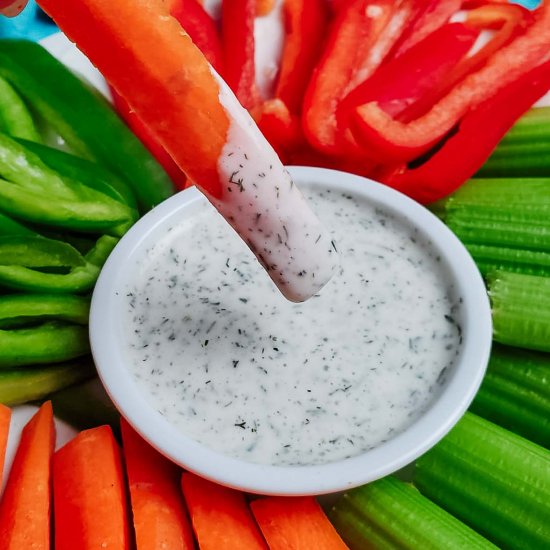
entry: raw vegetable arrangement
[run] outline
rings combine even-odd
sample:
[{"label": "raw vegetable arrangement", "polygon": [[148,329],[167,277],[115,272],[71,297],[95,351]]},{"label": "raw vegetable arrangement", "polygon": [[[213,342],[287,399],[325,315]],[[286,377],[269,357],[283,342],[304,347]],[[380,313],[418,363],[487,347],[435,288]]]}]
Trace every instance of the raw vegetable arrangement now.
[{"label": "raw vegetable arrangement", "polygon": [[[175,0],[169,9],[231,87],[284,162],[340,168],[378,179],[429,205],[465,243],[485,278],[492,301],[495,345],[485,380],[469,411],[448,436],[418,461],[410,483],[392,476],[346,493],[326,515],[314,498],[251,497],[184,473],[156,452],[122,420],[120,447],[112,432],[120,429],[110,418],[94,418],[93,424],[112,423],[83,431],[56,452],[52,405],[46,401],[24,429],[0,505],[0,538],[10,548],[49,547],[51,528],[57,548],[202,548],[330,549],[335,548],[543,548],[550,545],[550,292],[550,230],[547,222],[550,178],[550,108],[537,108],[513,122],[550,88],[550,11],[547,1],[535,12],[501,2],[440,0],[420,2],[285,0],[286,37],[277,76],[268,94],[256,84],[254,24],[276,2],[244,0],[224,3],[219,24],[194,0]],[[188,178],[167,152],[158,136],[115,91],[115,106],[152,154],[135,138],[104,100],[39,46],[28,42],[0,41],[0,403],[11,405],[53,397],[54,407],[68,396],[54,392],[95,375],[87,335],[89,295],[111,249],[139,215],[166,198]],[[10,422],[10,408],[0,405],[0,462],[2,466]],[[482,31],[490,31],[488,42],[470,54]],[[80,412],[86,403],[72,403]]]}]

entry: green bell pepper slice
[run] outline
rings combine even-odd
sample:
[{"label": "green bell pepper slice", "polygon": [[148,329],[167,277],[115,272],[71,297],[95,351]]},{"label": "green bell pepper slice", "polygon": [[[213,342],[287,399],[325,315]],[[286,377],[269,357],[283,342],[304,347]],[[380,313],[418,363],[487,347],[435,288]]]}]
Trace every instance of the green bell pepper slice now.
[{"label": "green bell pepper slice", "polygon": [[169,197],[173,192],[173,186],[166,172],[118,116],[105,99],[39,45],[29,41],[0,39],[0,73],[38,114],[59,134],[76,154],[101,163],[129,183],[136,194],[141,211],[147,210]]}]

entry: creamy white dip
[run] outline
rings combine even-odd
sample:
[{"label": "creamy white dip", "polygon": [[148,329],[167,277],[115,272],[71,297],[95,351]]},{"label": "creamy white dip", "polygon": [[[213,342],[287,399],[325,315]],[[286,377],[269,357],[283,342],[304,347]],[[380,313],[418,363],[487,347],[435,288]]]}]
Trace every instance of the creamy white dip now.
[{"label": "creamy white dip", "polygon": [[278,465],[321,464],[357,455],[393,437],[415,421],[438,394],[456,360],[461,348],[460,304],[445,266],[427,239],[400,220],[360,198],[314,185],[303,190],[339,248],[341,271],[314,297],[301,305],[287,301],[264,274],[255,257],[206,200],[195,216],[171,228],[136,260],[133,279],[126,288],[124,325],[128,366],[143,393],[153,406],[183,433],[217,451],[252,462]]}]

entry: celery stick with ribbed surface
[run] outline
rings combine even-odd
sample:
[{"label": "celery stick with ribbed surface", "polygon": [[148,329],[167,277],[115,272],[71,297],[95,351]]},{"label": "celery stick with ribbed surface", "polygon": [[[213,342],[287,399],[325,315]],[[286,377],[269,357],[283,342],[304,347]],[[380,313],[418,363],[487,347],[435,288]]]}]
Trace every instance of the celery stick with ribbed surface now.
[{"label": "celery stick with ribbed surface", "polygon": [[550,136],[548,136],[546,141],[537,142],[535,137],[530,137],[533,141],[526,140],[525,143],[504,144],[498,147],[476,174],[476,177],[512,177],[516,178],[529,177],[550,177]]},{"label": "celery stick with ribbed surface", "polygon": [[476,263],[481,273],[485,276],[491,271],[504,270],[531,275],[546,276],[550,276],[550,251],[538,251],[481,244],[468,243],[464,243],[467,249]]},{"label": "celery stick with ribbed surface", "polygon": [[452,195],[431,207],[435,211],[464,243],[550,252],[550,178],[525,178],[523,179],[484,179],[470,180]]},{"label": "celery stick with ribbed surface", "polygon": [[539,549],[548,548],[550,544],[550,451],[471,413],[467,413],[446,437],[417,461],[414,482],[423,494],[503,549]]},{"label": "celery stick with ribbed surface", "polygon": [[470,408],[471,411],[540,445],[550,447],[550,355],[522,350],[499,345],[495,345],[492,351],[488,369],[480,389]]},{"label": "celery stick with ribbed surface", "polygon": [[527,178],[482,178],[469,180],[450,196],[437,203],[448,211],[466,206],[483,206],[496,212],[505,211],[513,215],[522,215],[527,207],[539,212],[542,220],[542,213],[550,211],[550,178]]},{"label": "celery stick with ribbed surface", "polygon": [[525,218],[515,217],[476,211],[471,208],[465,208],[449,213],[445,218],[445,222],[458,238],[466,244],[482,244],[500,247],[518,248],[545,251],[550,251],[550,212],[547,216],[547,224],[540,223],[535,212],[531,220],[527,219],[528,215],[525,211]]},{"label": "celery stick with ribbed surface", "polygon": [[550,143],[550,107],[540,107],[531,109],[521,117],[507,133],[501,141],[497,149],[505,145],[513,145],[521,143],[526,143],[545,142]]},{"label": "celery stick with ribbed surface", "polygon": [[541,351],[550,351],[550,278],[509,272],[501,270],[487,274],[487,283],[492,306],[493,322],[493,339],[499,343]]},{"label": "celery stick with ribbed surface", "polygon": [[329,517],[344,540],[351,550],[376,549],[400,549],[405,550],[450,548],[467,550],[484,549],[497,549],[494,545],[423,496],[411,485],[392,477],[388,477],[350,491],[340,498],[330,513]]}]

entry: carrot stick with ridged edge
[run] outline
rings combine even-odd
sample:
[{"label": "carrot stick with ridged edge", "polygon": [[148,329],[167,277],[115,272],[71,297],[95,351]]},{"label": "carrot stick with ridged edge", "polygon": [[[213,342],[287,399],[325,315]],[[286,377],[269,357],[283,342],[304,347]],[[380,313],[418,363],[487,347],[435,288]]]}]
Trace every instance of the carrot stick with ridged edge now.
[{"label": "carrot stick with ridged edge", "polygon": [[72,440],[56,452],[53,459],[53,484],[55,519],[55,550],[82,550],[107,548],[111,550],[126,550],[130,549],[125,483],[120,450],[109,426],[101,426],[88,430],[82,431]]},{"label": "carrot stick with ridged edge", "polygon": [[125,420],[121,418],[121,429],[123,444],[123,452],[126,466],[131,503],[137,550],[156,550],[164,548],[171,550],[193,550],[194,544],[192,531],[179,485],[180,469],[150,446]]},{"label": "carrot stick with ridged edge", "polygon": [[10,426],[11,416],[11,409],[3,404],[0,404],[0,487],[2,483],[2,479],[5,456]]},{"label": "carrot stick with ridged edge", "polygon": [[272,148],[228,87],[211,68],[206,59],[170,12],[173,2],[160,0],[80,0],[76,2],[61,0],[40,0],[41,6],[97,67],[147,126],[180,167],[196,184],[247,244],[282,293],[293,302],[306,300],[320,290],[337,269],[337,254],[331,242],[331,237],[311,210]]},{"label": "carrot stick with ridged edge", "polygon": [[270,550],[339,550],[344,550],[348,548],[332,525],[314,497],[267,497],[256,500],[251,503],[252,511],[269,546]]},{"label": "carrot stick with ridged edge", "polygon": [[25,549],[46,550],[50,548],[51,461],[55,442],[55,432],[51,402],[45,402],[23,429],[11,470],[0,505],[0,541],[3,550],[21,550]]},{"label": "carrot stick with ridged edge", "polygon": [[268,550],[265,542],[256,524],[246,501],[244,493],[217,484],[187,472],[182,474],[181,482],[182,488],[189,511],[194,531],[201,550]]}]

